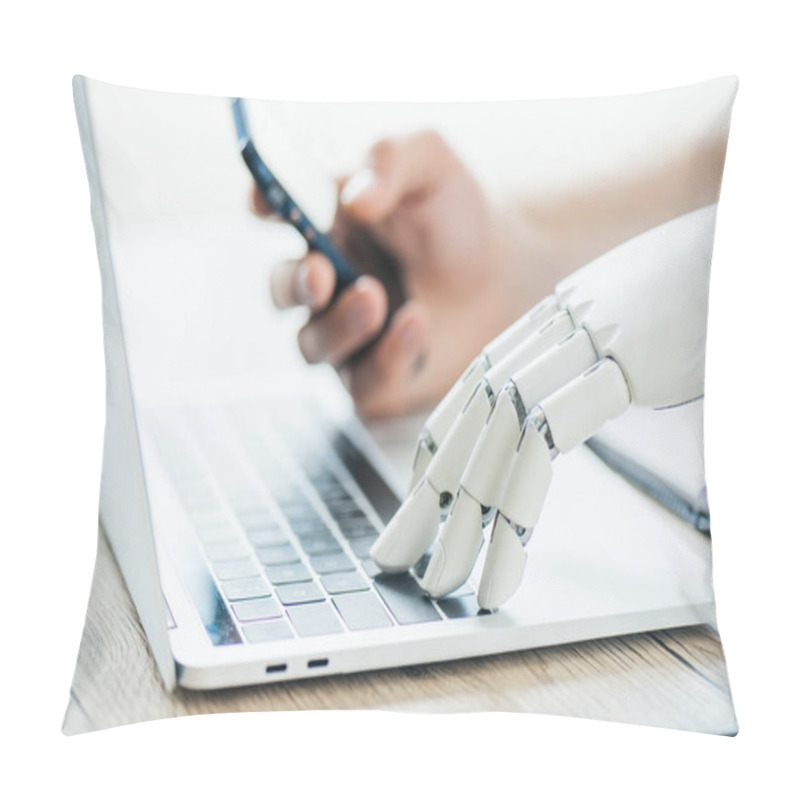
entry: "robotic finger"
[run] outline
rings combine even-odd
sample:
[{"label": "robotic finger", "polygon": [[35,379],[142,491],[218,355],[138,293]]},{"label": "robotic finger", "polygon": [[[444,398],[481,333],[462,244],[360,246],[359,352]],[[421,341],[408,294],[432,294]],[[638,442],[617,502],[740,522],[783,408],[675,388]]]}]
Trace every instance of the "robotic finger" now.
[{"label": "robotic finger", "polygon": [[429,461],[422,477],[373,546],[371,556],[384,571],[398,571],[406,569],[418,561],[435,538],[441,518],[450,506],[459,486],[462,474],[495,400],[496,394],[514,372],[528,364],[575,329],[571,317],[564,311],[551,316],[545,324],[517,346],[474,387],[470,396]]},{"label": "robotic finger", "polygon": [[423,580],[423,588],[434,596],[440,596],[454,590],[468,578],[482,544],[482,522],[488,510],[500,504],[528,413],[541,401],[597,361],[597,356],[586,331],[575,331],[514,375],[500,392],[472,451],[461,478],[461,485],[451,511],[445,520]]},{"label": "robotic finger", "polygon": [[510,598],[520,585],[527,556],[524,546],[529,540],[544,503],[551,478],[551,462],[559,453],[568,451],[593,435],[609,420],[624,412],[630,404],[630,394],[623,372],[612,358],[604,358],[541,402],[528,417],[512,462],[510,473],[496,515],[478,591],[478,604],[485,609],[495,609]]},{"label": "robotic finger", "polygon": [[422,587],[430,596],[439,597],[454,591],[466,581],[470,574],[483,544],[484,511],[480,503],[468,494],[464,493],[458,496],[434,544],[430,559],[421,582]]},{"label": "robotic finger", "polygon": [[370,554],[375,563],[385,571],[401,571],[407,569],[420,559],[436,536],[443,511],[448,508],[457,489],[461,473],[483,424],[491,409],[491,400],[483,381],[474,389],[473,394],[431,461],[423,478],[402,504],[372,547]]},{"label": "robotic finger", "polygon": [[511,463],[511,458],[528,415],[539,403],[597,362],[598,356],[587,332],[583,329],[574,331],[545,353],[512,376],[498,397],[493,411],[480,434],[478,441],[462,474],[462,488],[486,507],[495,507],[499,504],[501,491],[506,483]]},{"label": "robotic finger", "polygon": [[422,478],[433,456],[444,439],[448,431],[477,386],[491,369],[496,366],[517,347],[547,324],[560,310],[556,296],[548,296],[492,341],[470,365],[429,416],[418,439],[413,465],[412,490]]}]

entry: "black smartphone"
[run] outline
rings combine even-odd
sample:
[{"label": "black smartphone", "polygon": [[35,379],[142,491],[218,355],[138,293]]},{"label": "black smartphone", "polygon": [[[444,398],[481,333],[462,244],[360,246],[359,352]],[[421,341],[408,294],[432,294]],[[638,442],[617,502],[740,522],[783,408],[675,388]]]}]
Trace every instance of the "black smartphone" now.
[{"label": "black smartphone", "polygon": [[323,253],[332,263],[336,276],[334,298],[358,278],[362,271],[379,279],[387,292],[388,311],[383,330],[387,327],[393,313],[406,299],[399,260],[376,236],[369,228],[349,218],[345,220],[341,208],[334,221],[333,233],[342,243],[341,249],[335,245],[331,237],[319,231],[262,159],[253,142],[242,98],[232,98],[232,108],[241,155],[262,196],[271,208],[302,235],[310,249]]}]

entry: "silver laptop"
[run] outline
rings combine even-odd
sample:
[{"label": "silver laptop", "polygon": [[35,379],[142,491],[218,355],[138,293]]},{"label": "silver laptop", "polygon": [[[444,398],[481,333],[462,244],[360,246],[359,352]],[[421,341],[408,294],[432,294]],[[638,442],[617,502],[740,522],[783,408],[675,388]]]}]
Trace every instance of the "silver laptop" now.
[{"label": "silver laptop", "polygon": [[[100,509],[101,520],[134,601],[166,686],[204,689],[289,680],[461,658],[714,620],[709,539],[615,473],[586,447],[559,461],[545,511],[529,546],[528,570],[521,591],[498,612],[480,613],[471,584],[437,602],[424,595],[417,582],[425,561],[403,576],[382,576],[368,556],[370,546],[399,503],[415,442],[407,435],[388,459],[354,415],[349,398],[331,371],[301,366],[292,341],[295,318],[269,313],[262,283],[265,252],[285,245],[281,231],[255,219],[214,225],[187,223],[170,230],[126,227],[114,187],[115,140],[107,131],[115,108],[104,103],[104,85],[75,78],[75,101],[90,184],[102,277],[108,401]],[[242,170],[230,145],[230,170]]]}]

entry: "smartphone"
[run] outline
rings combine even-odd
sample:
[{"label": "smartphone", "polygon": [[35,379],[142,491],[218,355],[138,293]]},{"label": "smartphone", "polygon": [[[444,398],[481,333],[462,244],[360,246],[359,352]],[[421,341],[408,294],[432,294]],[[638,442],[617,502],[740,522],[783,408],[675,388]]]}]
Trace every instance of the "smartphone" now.
[{"label": "smartphone", "polygon": [[[261,195],[272,209],[303,236],[309,249],[319,251],[331,261],[336,277],[334,298],[357,279],[361,273],[353,266],[353,259],[349,258],[333,242],[329,236],[319,231],[262,159],[253,142],[242,98],[231,98],[232,108],[240,153]],[[350,221],[343,237],[347,252],[355,255],[358,263],[366,265],[365,271],[381,280],[388,295],[388,311],[384,330],[396,308],[404,302],[406,296],[401,277],[402,273],[398,260],[375,236],[369,229]]]},{"label": "smartphone", "polygon": [[283,219],[294,227],[305,239],[310,250],[318,250],[332,262],[336,275],[335,295],[357,280],[358,273],[327,236],[317,229],[268,167],[258,153],[253,142],[244,108],[244,101],[240,98],[235,98],[231,101],[240,151],[243,159],[253,178],[260,193],[272,209]]}]

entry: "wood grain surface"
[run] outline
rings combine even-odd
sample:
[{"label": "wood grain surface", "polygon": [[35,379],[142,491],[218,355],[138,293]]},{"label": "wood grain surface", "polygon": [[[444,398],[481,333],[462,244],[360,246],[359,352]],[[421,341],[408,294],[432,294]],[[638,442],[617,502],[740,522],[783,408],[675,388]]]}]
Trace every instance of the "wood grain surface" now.
[{"label": "wood grain surface", "polygon": [[733,735],[737,731],[722,648],[716,631],[711,626],[698,626],[525,651],[503,655],[253,687],[199,692],[180,689],[170,694],[163,687],[134,608],[104,534],[100,534],[91,596],[63,729],[65,734],[77,734],[135,722],[178,716],[224,712],[327,709],[376,709],[426,713],[486,711],[536,712]]}]

